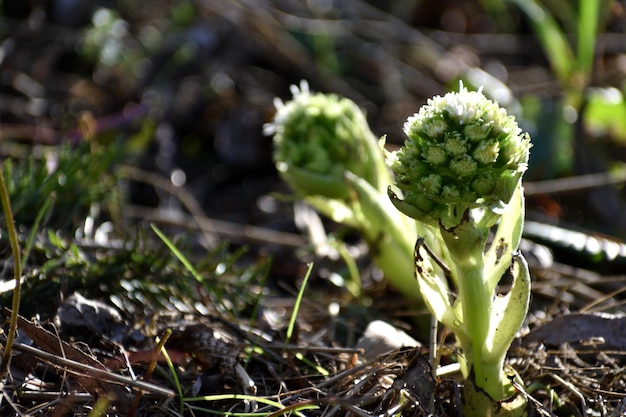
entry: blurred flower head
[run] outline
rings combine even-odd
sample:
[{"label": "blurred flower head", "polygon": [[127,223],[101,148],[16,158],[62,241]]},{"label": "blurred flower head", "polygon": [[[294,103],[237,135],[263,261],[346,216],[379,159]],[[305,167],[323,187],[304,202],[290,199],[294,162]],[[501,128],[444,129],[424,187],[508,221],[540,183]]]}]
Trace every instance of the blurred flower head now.
[{"label": "blurred flower head", "polygon": [[303,81],[300,85],[290,87],[294,98],[284,104],[280,99],[275,99],[276,113],[273,122],[265,124],[264,133],[274,136],[274,158],[277,169],[294,190],[304,195],[315,194],[333,198],[346,197],[347,190],[344,184],[344,174],[348,171],[376,186],[378,180],[374,158],[381,158],[381,152],[377,145],[376,139],[370,130],[363,112],[353,101],[330,94],[311,93],[307,83]]}]

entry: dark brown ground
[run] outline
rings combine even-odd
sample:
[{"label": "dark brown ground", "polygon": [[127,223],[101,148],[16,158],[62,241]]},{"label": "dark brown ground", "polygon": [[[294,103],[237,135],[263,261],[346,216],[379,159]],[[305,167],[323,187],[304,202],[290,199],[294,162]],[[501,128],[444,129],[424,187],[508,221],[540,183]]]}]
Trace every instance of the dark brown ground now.
[{"label": "dark brown ground", "polygon": [[[119,164],[127,166],[119,178],[125,200],[118,214],[107,211],[95,215],[96,224],[111,219],[122,240],[153,221],[169,235],[190,232],[183,244],[189,257],[201,259],[214,241],[225,242],[224,253],[247,247],[230,279],[237,281],[217,296],[209,288],[176,282],[176,289],[205,304],[203,309],[162,301],[173,288],[155,281],[152,291],[161,292],[158,305],[132,295],[110,295],[113,284],[92,281],[56,286],[48,292],[25,292],[20,311],[28,320],[39,314],[42,323],[57,320],[50,333],[24,320],[1,404],[2,415],[87,415],[94,406],[104,407],[97,415],[208,415],[210,410],[240,412],[254,410],[254,404],[240,400],[190,401],[189,397],[226,393],[252,393],[283,404],[284,410],[258,403],[257,413],[291,414],[299,406],[316,406],[301,415],[382,415],[398,406],[402,416],[459,415],[456,375],[432,381],[426,359],[410,348],[368,360],[353,346],[371,319],[386,319],[422,341],[428,339],[414,329],[412,316],[423,315],[376,279],[365,252],[358,260],[365,284],[365,300],[356,300],[326,278],[343,267],[341,262],[313,257],[303,233],[294,226],[292,203],[274,196],[289,191],[275,173],[271,157],[271,139],[262,135],[262,125],[273,117],[273,97],[289,98],[289,86],[306,78],[314,90],[346,95],[366,109],[374,133],[387,135],[391,147],[402,143],[401,125],[428,97],[448,91],[481,68],[505,83],[516,100],[540,102],[540,114],[519,118],[535,142],[528,174],[528,219],[606,235],[617,241],[626,236],[626,220],[621,187],[606,186],[568,192],[541,193],[532,187],[537,181],[604,172],[626,159],[622,140],[609,134],[599,137],[578,122],[565,139],[552,126],[561,113],[552,111],[563,94],[530,27],[514,7],[490,14],[476,1],[315,1],[249,0],[181,2],[156,0],[148,2],[3,1],[0,22],[0,151],[4,157],[37,156],[66,142],[84,151],[86,138],[105,144],[119,140],[134,145]],[[560,245],[552,247],[557,260],[546,265],[532,264],[534,285],[531,315],[509,355],[541,415],[626,416],[624,285],[626,270],[625,258],[599,259]],[[600,36],[591,87],[623,87],[626,31],[624,1],[610,6]],[[161,360],[147,387],[132,381],[145,373],[157,340],[168,327],[173,332],[166,344],[182,387],[181,401],[171,371]],[[316,264],[299,311],[295,333],[287,340],[287,326],[308,260]],[[150,280],[163,271],[149,270],[161,258],[153,253],[150,261],[120,260],[112,281],[145,267]],[[114,11],[126,22],[96,32],[91,21],[98,6]],[[120,250],[76,241],[92,263],[100,256],[119,256]],[[59,253],[45,247],[26,269],[31,272]],[[325,220],[326,229],[344,233],[350,246],[363,249],[359,237]],[[67,221],[54,223],[62,236],[75,237],[76,218]],[[452,338],[440,353],[441,364],[455,360]],[[184,172],[184,187],[172,186],[172,174]],[[246,386],[237,368],[245,369],[256,387]],[[248,282],[241,271],[263,265]],[[95,304],[68,297],[77,289]],[[55,330],[67,341],[81,341],[79,345],[61,344]],[[32,224],[19,223],[25,236]],[[339,306],[339,314],[329,314],[330,305]],[[122,352],[133,352],[127,363]],[[1,252],[9,259],[8,245]]]}]

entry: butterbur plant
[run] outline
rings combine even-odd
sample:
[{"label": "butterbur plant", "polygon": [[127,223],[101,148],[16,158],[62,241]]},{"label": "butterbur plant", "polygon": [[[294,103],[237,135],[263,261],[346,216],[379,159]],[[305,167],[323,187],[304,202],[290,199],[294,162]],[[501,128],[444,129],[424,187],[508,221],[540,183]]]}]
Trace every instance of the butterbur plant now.
[{"label": "butterbur plant", "polygon": [[[527,167],[530,144],[528,135],[523,134],[512,116],[478,91],[469,91],[461,85],[460,91],[433,98],[405,123],[404,130],[408,137],[403,148],[392,154],[388,161],[395,176],[395,185],[405,194],[402,198],[389,188],[390,199],[399,210],[433,229],[430,239],[418,239],[415,249],[415,260],[417,280],[425,303],[435,317],[454,332],[462,351],[460,362],[465,378],[463,397],[464,416],[524,415],[527,411],[526,397],[516,392],[513,382],[516,373],[504,366],[506,354],[527,313],[530,291],[528,266],[518,250],[524,219],[524,202],[521,178]],[[511,285],[508,294],[499,294],[495,288],[505,278]],[[439,244],[437,251],[429,249],[429,244]]]},{"label": "butterbur plant", "polygon": [[292,86],[293,99],[284,103],[280,99],[275,100],[276,112],[274,120],[265,126],[265,133],[274,137],[274,159],[278,171],[299,197],[303,199],[320,212],[338,222],[357,229],[368,242],[373,259],[390,283],[410,299],[420,299],[418,284],[413,277],[413,246],[418,233],[416,223],[395,209],[387,197],[387,188],[392,182],[391,175],[383,154],[382,145],[370,130],[363,112],[353,101],[335,95],[311,92],[306,82],[302,82],[299,87]]}]

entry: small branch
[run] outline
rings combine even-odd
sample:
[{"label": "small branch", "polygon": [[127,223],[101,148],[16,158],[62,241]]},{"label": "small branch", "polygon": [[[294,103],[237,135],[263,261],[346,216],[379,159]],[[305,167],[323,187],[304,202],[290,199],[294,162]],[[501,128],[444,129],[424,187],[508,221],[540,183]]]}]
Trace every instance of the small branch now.
[{"label": "small branch", "polygon": [[591,174],[559,179],[524,183],[524,192],[526,196],[563,193],[580,191],[604,186],[617,185],[626,183],[626,170],[621,170],[616,172],[608,172]]},{"label": "small branch", "polygon": [[174,392],[168,389],[147,382],[136,380],[120,375],[111,372],[107,370],[100,369],[52,354],[46,352],[41,350],[18,342],[13,342],[13,349],[30,354],[46,362],[55,367],[63,367],[67,368],[68,372],[78,375],[88,375],[94,378],[132,388],[143,392],[155,394],[160,396],[172,398],[176,396]]}]

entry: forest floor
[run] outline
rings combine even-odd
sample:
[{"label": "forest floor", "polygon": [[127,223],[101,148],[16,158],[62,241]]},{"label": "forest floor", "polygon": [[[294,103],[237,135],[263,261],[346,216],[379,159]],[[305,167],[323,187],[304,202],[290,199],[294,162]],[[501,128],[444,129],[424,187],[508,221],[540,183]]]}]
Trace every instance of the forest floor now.
[{"label": "forest floor", "polygon": [[[3,1],[0,19],[0,152],[21,248],[21,289],[17,337],[11,348],[13,358],[3,376],[0,415],[199,416],[209,415],[404,416],[461,416],[461,376],[454,366],[460,359],[453,336],[440,328],[438,350],[431,355],[427,310],[402,298],[380,277],[359,234],[324,218],[294,199],[273,166],[271,138],[263,135],[263,125],[273,118],[274,98],[289,99],[289,86],[307,79],[312,89],[349,97],[365,109],[374,132],[386,136],[390,148],[403,144],[402,123],[430,97],[454,89],[460,79],[495,95],[532,135],[534,145],[526,181],[528,221],[536,226],[524,243],[534,282],[530,312],[509,353],[508,362],[519,374],[535,416],[626,416],[626,318],[623,301],[626,282],[626,214],[622,184],[626,132],[614,107],[598,108],[598,97],[621,96],[626,65],[624,2],[615,1],[603,13],[592,75],[582,85],[560,78],[522,12],[503,1],[503,10],[485,10],[478,1],[399,2],[250,0],[184,2],[157,0],[149,2],[46,2]],[[16,270],[3,220],[0,251],[3,256],[0,291],[6,322],[0,340],[6,347]],[[346,290],[347,266],[336,253],[338,240],[360,267],[360,293]],[[575,89],[587,92],[576,106],[567,100]],[[540,233],[558,225],[557,237]],[[617,122],[599,116],[615,110]],[[444,368],[433,373],[431,357]],[[322,248],[311,236],[323,236]],[[561,24],[569,14],[554,15]]]}]

